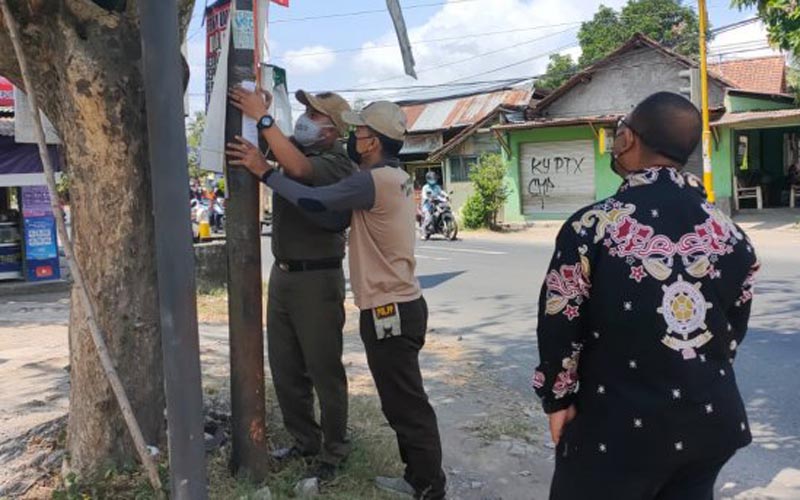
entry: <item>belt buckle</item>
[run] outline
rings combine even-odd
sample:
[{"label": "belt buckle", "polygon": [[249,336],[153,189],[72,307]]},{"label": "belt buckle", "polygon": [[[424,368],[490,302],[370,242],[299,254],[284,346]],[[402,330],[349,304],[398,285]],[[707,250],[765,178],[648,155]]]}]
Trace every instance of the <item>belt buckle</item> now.
[{"label": "belt buckle", "polygon": [[279,265],[278,266],[282,271],[287,272],[289,271],[289,267],[288,263],[282,262],[277,264]]}]

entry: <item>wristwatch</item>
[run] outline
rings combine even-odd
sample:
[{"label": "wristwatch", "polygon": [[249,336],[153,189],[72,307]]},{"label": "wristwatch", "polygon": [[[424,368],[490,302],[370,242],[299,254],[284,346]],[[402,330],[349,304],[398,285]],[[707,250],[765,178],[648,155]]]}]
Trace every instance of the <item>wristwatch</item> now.
[{"label": "wristwatch", "polygon": [[259,119],[257,123],[257,127],[259,131],[270,128],[274,125],[275,121],[271,115],[264,115]]}]

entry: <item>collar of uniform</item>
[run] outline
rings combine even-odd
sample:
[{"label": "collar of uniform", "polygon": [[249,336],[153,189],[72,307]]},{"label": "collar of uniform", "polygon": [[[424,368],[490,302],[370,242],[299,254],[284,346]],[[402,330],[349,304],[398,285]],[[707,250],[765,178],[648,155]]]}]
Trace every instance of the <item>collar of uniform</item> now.
[{"label": "collar of uniform", "polygon": [[674,186],[681,188],[688,187],[698,190],[705,197],[707,197],[702,180],[690,173],[680,171],[674,167],[664,166],[652,166],[638,171],[627,176],[619,189],[620,194],[632,188],[656,184],[656,183]]},{"label": "collar of uniform", "polygon": [[402,165],[400,160],[395,157],[388,157],[382,159],[378,162],[365,168],[365,170],[370,170],[383,167],[401,168]]}]

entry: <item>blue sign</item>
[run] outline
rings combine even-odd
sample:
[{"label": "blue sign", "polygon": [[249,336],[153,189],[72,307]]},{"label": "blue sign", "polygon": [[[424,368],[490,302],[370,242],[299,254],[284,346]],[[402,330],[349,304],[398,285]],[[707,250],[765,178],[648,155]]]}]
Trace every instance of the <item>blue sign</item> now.
[{"label": "blue sign", "polygon": [[54,215],[50,206],[50,198],[46,187],[42,186],[22,187],[23,238],[25,261],[24,266],[27,281],[42,281],[60,279],[60,274],[57,234]]},{"label": "blue sign", "polygon": [[60,279],[60,273],[56,232],[54,216],[24,217],[24,235],[26,278],[30,281],[38,281]]}]

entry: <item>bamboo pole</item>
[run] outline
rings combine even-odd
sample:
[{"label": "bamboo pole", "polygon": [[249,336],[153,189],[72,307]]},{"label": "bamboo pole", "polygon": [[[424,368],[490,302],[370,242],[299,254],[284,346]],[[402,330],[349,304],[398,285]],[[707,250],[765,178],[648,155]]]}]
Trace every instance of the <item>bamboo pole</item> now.
[{"label": "bamboo pole", "polygon": [[137,452],[153,488],[158,495],[162,496],[162,487],[156,464],[149,451],[121,381],[114,367],[112,359],[96,320],[95,307],[88,292],[81,269],[75,257],[73,248],[67,232],[63,211],[58,203],[55,174],[47,148],[45,136],[40,117],[37,97],[32,82],[26,58],[22,50],[18,26],[8,6],[7,0],[0,0],[0,6],[20,68],[30,107],[33,113],[34,130],[50,196],[50,203],[55,216],[58,233],[61,240],[78,295],[86,311],[87,321],[94,345],[97,351],[104,371],[121,410],[125,422],[133,440]]}]

